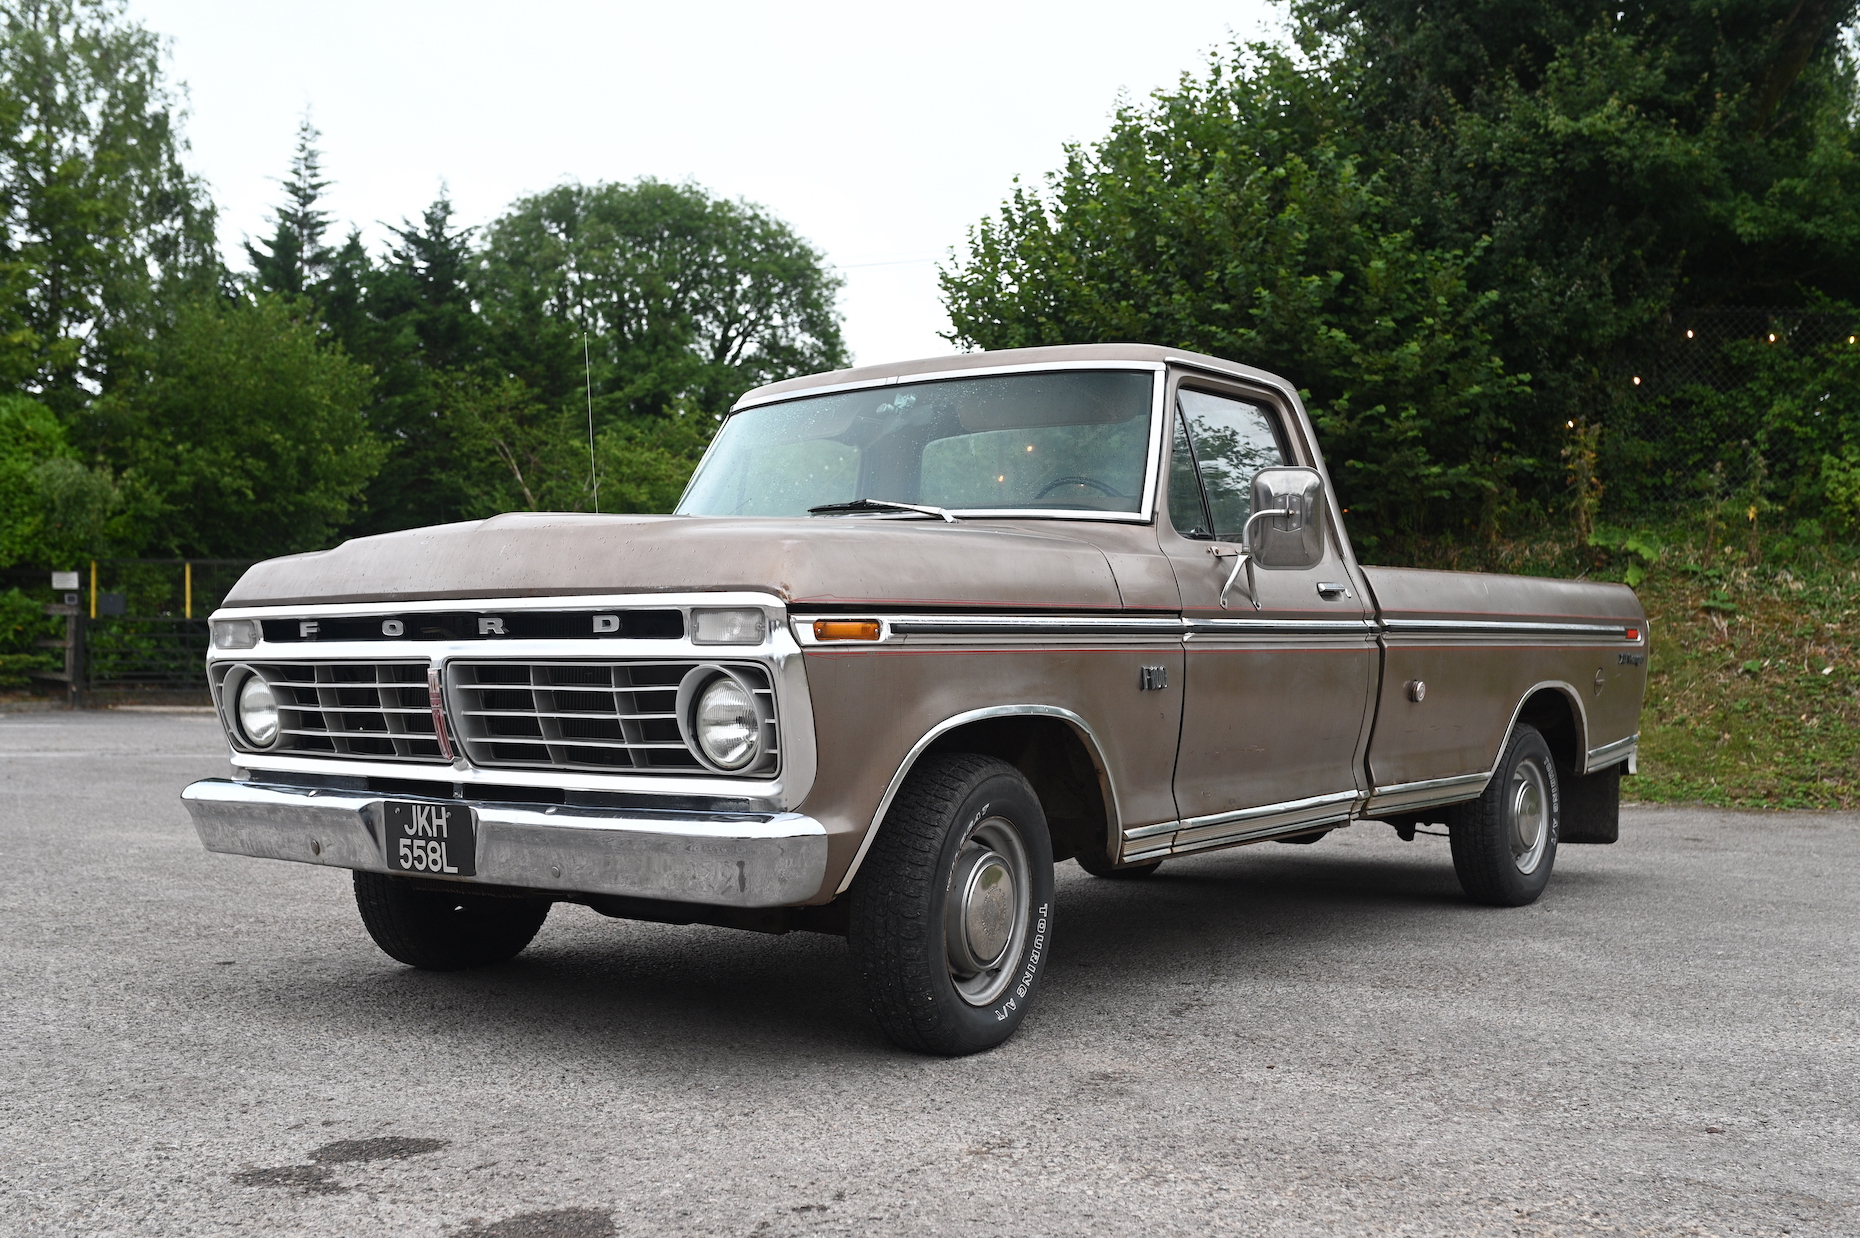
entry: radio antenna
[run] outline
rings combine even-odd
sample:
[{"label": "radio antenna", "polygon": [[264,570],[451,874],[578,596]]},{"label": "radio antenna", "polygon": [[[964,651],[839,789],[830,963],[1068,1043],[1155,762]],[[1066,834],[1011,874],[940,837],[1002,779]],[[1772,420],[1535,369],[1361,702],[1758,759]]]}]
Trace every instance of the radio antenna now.
[{"label": "radio antenna", "polygon": [[587,333],[583,332],[584,353],[584,372],[586,381],[590,464],[590,480],[595,514],[599,514],[598,479],[596,468],[593,407],[592,409],[591,364]]}]

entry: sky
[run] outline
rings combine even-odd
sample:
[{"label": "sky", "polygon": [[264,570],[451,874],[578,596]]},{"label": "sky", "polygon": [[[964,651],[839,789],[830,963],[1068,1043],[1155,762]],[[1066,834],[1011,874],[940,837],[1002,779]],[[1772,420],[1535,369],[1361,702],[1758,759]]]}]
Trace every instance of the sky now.
[{"label": "sky", "polygon": [[220,210],[221,246],[234,266],[244,267],[243,239],[264,235],[305,109],[320,132],[330,211],[379,250],[386,225],[417,216],[445,184],[462,225],[485,223],[518,198],[566,181],[684,180],[770,208],[822,251],[847,281],[841,300],[848,345],[860,364],[950,353],[935,268],[1014,188],[1061,166],[1066,142],[1090,142],[1106,133],[1115,109],[1204,68],[1209,56],[1235,41],[1279,37],[1283,11],[1261,0],[1150,0],[1146,3],[738,4],[529,3],[409,0],[220,3],[212,0],[130,0],[130,15],[171,41],[170,78],[186,85],[192,169],[207,180]]}]

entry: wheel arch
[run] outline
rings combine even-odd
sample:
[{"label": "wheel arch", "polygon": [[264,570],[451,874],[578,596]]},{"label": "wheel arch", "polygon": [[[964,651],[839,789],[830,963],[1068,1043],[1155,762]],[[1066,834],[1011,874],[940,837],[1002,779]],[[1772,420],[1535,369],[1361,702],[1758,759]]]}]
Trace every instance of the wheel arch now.
[{"label": "wheel arch", "polygon": [[1575,687],[1564,681],[1547,681],[1533,686],[1519,701],[1499,749],[1500,759],[1520,723],[1529,723],[1542,734],[1564,777],[1580,776],[1585,764],[1588,748],[1588,722],[1581,694]]},{"label": "wheel arch", "polygon": [[1052,705],[1019,704],[988,707],[954,715],[933,726],[915,743],[887,785],[852,862],[836,890],[836,895],[848,891],[863,863],[901,785],[923,756],[938,752],[975,752],[1003,759],[1026,775],[1047,814],[1055,860],[1071,857],[1094,845],[1110,850],[1119,828],[1120,817],[1115,786],[1094,729],[1076,712]]}]

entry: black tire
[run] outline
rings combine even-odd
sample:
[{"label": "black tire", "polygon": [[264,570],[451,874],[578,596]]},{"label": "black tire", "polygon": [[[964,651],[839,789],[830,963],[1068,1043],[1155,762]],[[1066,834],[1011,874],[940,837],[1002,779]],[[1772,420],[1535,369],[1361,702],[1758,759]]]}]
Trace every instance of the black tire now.
[{"label": "black tire", "polygon": [[1555,861],[1560,823],[1561,800],[1555,760],[1544,738],[1533,726],[1518,724],[1484,793],[1476,800],[1453,806],[1446,815],[1454,867],[1465,893],[1473,900],[1493,906],[1518,907],[1534,902],[1546,887]]},{"label": "black tire", "polygon": [[[1025,1017],[1044,971],[1051,940],[1053,875],[1050,838],[1042,807],[1027,780],[1009,764],[988,756],[938,753],[920,761],[903,783],[850,890],[849,945],[876,1021],[890,1038],[905,1049],[954,1057],[993,1048],[1011,1036]],[[1000,950],[971,973],[964,968],[998,940]]]},{"label": "black tire", "polygon": [[1158,871],[1162,863],[1160,859],[1138,864],[1119,866],[1110,865],[1100,857],[1082,854],[1076,858],[1078,864],[1085,871],[1096,877],[1115,880],[1140,879],[1150,877]]},{"label": "black tire", "polygon": [[551,900],[447,891],[412,884],[407,879],[357,870],[353,875],[355,898],[365,927],[380,949],[403,964],[427,970],[449,971],[501,963],[515,957],[535,938],[552,906]]}]

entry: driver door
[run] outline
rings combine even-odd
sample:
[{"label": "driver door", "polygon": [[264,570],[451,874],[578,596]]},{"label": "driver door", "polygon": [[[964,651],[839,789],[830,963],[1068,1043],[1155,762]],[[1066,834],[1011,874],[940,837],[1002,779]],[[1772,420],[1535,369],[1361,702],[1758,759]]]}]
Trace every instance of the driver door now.
[{"label": "driver door", "polygon": [[1174,569],[1189,630],[1185,639],[1184,714],[1174,784],[1181,821],[1172,849],[1180,853],[1347,819],[1358,793],[1358,754],[1376,670],[1376,652],[1369,611],[1353,582],[1335,530],[1327,519],[1322,559],[1311,568],[1254,570],[1255,598],[1248,598],[1246,572],[1235,570],[1251,505],[1251,479],[1262,468],[1316,463],[1298,456],[1282,409],[1266,397],[1197,381],[1176,390],[1167,520],[1158,523],[1161,544]]}]

